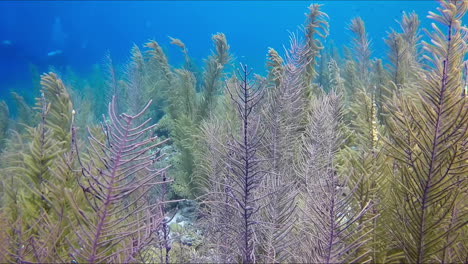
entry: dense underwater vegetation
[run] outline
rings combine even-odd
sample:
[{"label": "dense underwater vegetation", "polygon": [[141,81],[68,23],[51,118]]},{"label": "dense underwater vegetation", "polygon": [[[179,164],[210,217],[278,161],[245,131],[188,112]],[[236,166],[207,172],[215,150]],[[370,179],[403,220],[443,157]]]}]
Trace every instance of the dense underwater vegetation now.
[{"label": "dense underwater vegetation", "polygon": [[39,263],[175,263],[195,262],[200,263],[277,263],[281,262],[304,263],[468,263],[468,144],[467,53],[468,30],[461,21],[468,10],[468,0],[440,0],[438,9],[429,13],[431,28],[421,29],[417,13],[403,13],[397,30],[389,30],[384,43],[389,49],[385,57],[373,59],[371,42],[364,21],[358,17],[351,20],[347,29],[353,40],[342,50],[326,40],[329,32],[328,16],[319,4],[310,5],[300,32],[290,34],[290,42],[284,52],[270,48],[267,53],[267,74],[261,75],[234,58],[226,34],[213,34],[211,53],[200,65],[194,61],[185,43],[175,37],[169,40],[180,52],[184,63],[172,65],[157,39],[131,47],[129,62],[122,66],[115,63],[111,53],[106,54],[103,69],[98,67],[84,79],[71,70],[54,68],[34,78],[36,99],[32,106],[19,92],[11,92],[12,102],[0,101],[0,262]]}]

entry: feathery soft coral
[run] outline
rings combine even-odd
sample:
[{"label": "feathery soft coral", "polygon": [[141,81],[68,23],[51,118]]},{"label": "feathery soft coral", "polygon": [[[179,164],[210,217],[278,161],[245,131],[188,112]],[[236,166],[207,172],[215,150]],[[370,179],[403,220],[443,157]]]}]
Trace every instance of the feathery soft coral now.
[{"label": "feathery soft coral", "polygon": [[115,96],[108,107],[109,115],[109,121],[104,120],[102,128],[106,138],[105,142],[90,133],[89,160],[85,165],[81,159],[80,162],[83,176],[79,183],[85,193],[88,204],[87,209],[75,207],[77,212],[79,225],[76,231],[80,244],[75,248],[74,257],[79,260],[91,263],[100,262],[127,262],[135,260],[136,255],[154,237],[155,233],[159,228],[163,218],[157,205],[149,204],[146,198],[149,190],[154,186],[168,181],[157,181],[166,168],[158,169],[151,169],[152,165],[162,157],[156,149],[168,140],[160,141],[155,137],[145,137],[155,125],[146,126],[151,120],[150,118],[138,125],[134,125],[134,121],[141,117],[148,108],[151,101],[137,115],[122,114],[118,116],[115,112]]}]

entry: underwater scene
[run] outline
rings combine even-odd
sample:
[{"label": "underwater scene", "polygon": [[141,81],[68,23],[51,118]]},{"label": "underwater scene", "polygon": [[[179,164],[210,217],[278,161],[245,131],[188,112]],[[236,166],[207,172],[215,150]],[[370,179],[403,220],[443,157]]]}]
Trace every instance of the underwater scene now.
[{"label": "underwater scene", "polygon": [[410,1],[0,1],[0,263],[468,263],[468,27],[468,0]]}]

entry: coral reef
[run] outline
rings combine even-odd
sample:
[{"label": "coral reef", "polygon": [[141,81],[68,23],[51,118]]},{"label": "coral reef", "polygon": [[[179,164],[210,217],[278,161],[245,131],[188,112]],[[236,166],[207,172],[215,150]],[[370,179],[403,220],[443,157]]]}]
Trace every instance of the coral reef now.
[{"label": "coral reef", "polygon": [[348,28],[351,40],[342,52],[328,39],[328,17],[317,4],[310,5],[301,33],[291,33],[289,47],[282,53],[272,48],[267,49],[266,75],[255,75],[246,65],[237,64],[223,32],[212,35],[213,49],[201,68],[190,56],[188,47],[181,39],[169,37],[169,42],[182,52],[183,60],[180,66],[174,66],[158,41],[151,40],[142,46],[131,46],[128,63],[117,65],[107,52],[102,66],[96,65],[84,78],[69,68],[42,74],[37,82],[36,103],[31,106],[23,94],[12,92],[10,100],[0,102],[0,262],[41,263],[181,263],[193,262],[240,263],[466,263],[468,258],[467,221],[468,130],[467,75],[468,29],[461,23],[468,9],[468,0],[441,0],[437,12],[430,12],[428,17],[434,21],[431,28],[424,30],[428,40],[423,41],[418,14],[403,12],[399,30],[390,30],[384,42],[389,47],[385,58],[374,58],[371,37],[362,18],[351,19]]}]

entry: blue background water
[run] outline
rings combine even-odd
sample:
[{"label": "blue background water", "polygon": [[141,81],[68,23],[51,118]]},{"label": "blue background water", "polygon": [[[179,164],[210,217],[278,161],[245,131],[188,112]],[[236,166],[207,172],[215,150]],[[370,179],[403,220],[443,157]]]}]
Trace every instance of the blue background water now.
[{"label": "blue background water", "polygon": [[[296,31],[305,20],[305,14],[313,1],[66,1],[0,1],[0,97],[5,96],[10,89],[28,89],[31,85],[29,63],[35,64],[40,72],[47,71],[47,65],[63,66],[68,65],[79,73],[88,71],[93,64],[100,63],[108,49],[116,63],[127,62],[130,49],[133,43],[140,46],[150,39],[154,39],[160,43],[168,54],[171,64],[176,64],[182,60],[179,48],[169,44],[168,36],[179,38],[188,46],[190,55],[200,63],[209,54],[212,47],[211,35],[218,32],[225,33],[232,52],[238,60],[249,64],[259,73],[263,73],[267,49],[269,46],[281,51],[283,44],[288,44],[288,31]],[[428,11],[435,11],[438,4],[434,1],[319,1],[330,18],[330,38],[339,46],[349,43],[350,35],[346,28],[353,17],[360,16],[365,22],[370,37],[373,41],[374,57],[384,57],[386,50],[383,40],[390,28],[400,28],[395,20],[400,20],[403,11],[409,12],[416,11],[422,21],[422,26],[428,27],[430,22],[426,18]],[[64,52],[57,56],[47,56],[48,52],[59,50]]]}]

